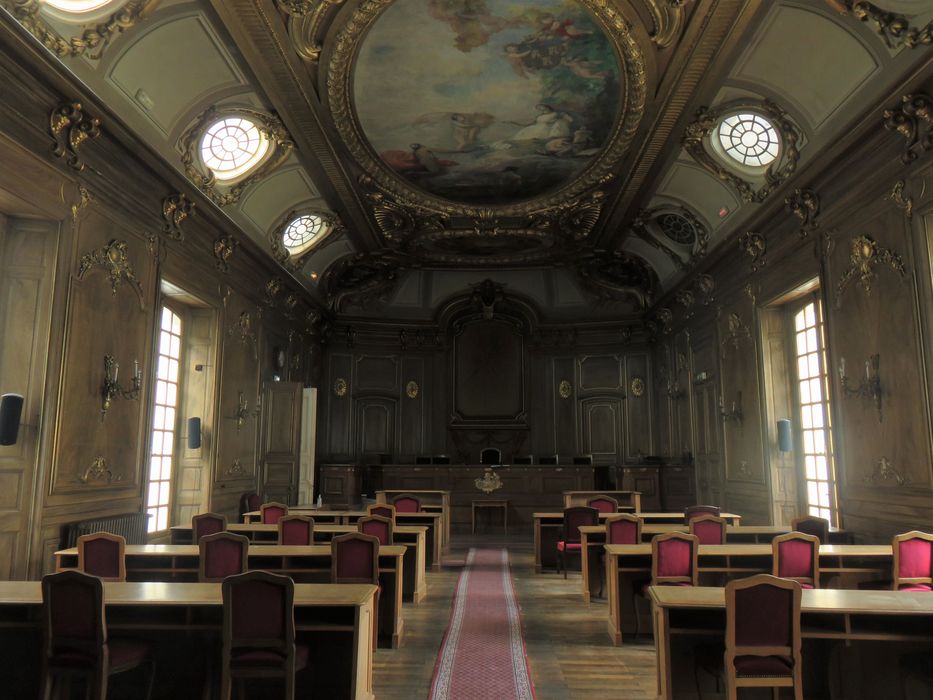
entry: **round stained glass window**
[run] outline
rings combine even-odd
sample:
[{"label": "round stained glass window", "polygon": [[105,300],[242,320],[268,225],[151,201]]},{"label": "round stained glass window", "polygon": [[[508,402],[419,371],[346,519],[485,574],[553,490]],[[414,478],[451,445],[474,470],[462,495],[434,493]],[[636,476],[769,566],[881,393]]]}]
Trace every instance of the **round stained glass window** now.
[{"label": "round stained glass window", "polygon": [[314,214],[306,214],[297,217],[287,224],[282,235],[283,245],[290,254],[295,255],[310,247],[314,240],[325,230],[325,220],[321,216]]},{"label": "round stained glass window", "polygon": [[217,179],[230,180],[241,176],[257,165],[265,155],[269,147],[269,141],[256,125],[250,120],[240,117],[228,117],[215,122],[207,129],[201,142],[201,156],[204,163],[214,174]]},{"label": "round stained glass window", "polygon": [[673,213],[666,213],[657,217],[656,222],[666,236],[674,242],[686,245],[692,244],[696,240],[697,236],[694,226],[687,218]]},{"label": "round stained glass window", "polygon": [[778,132],[770,122],[760,115],[751,113],[739,113],[726,117],[720,124],[718,130],[720,144],[730,158],[743,165],[753,167],[767,166],[777,158],[780,144]]},{"label": "round stained glass window", "polygon": [[112,0],[45,0],[45,4],[56,9],[69,13],[80,13],[89,12],[103,7],[114,1]]}]

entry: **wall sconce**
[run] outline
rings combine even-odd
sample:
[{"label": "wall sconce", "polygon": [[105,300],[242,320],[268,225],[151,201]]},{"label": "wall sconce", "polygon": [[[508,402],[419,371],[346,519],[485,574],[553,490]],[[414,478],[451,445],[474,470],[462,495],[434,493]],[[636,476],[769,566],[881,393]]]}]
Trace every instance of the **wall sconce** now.
[{"label": "wall sconce", "polygon": [[0,397],[0,446],[8,446],[16,444],[18,437],[24,400],[23,396],[16,394],[9,393]]},{"label": "wall sconce", "polygon": [[134,374],[132,378],[132,385],[130,389],[126,389],[119,384],[118,379],[119,365],[112,356],[108,354],[104,357],[105,373],[104,382],[101,389],[102,404],[101,411],[101,421],[109,410],[115,397],[130,400],[138,400],[141,389],[141,374],[138,361],[134,359]]},{"label": "wall sconce", "polygon": [[779,419],[777,422],[777,434],[778,450],[781,452],[793,452],[792,430],[791,421],[788,419]]},{"label": "wall sconce", "polygon": [[845,398],[860,397],[873,399],[879,416],[879,422],[883,421],[882,404],[882,390],[880,380],[880,355],[876,353],[870,356],[865,362],[865,379],[856,387],[851,387],[845,369],[846,365],[844,356],[840,358],[839,372],[840,382]]},{"label": "wall sconce", "polygon": [[736,400],[732,401],[731,410],[726,411],[724,407],[724,402],[721,395],[719,399],[720,415],[724,422],[730,420],[734,421],[738,424],[742,424],[742,419],[741,400],[742,394],[738,391]]},{"label": "wall sconce", "polygon": [[257,398],[256,404],[256,408],[251,412],[248,407],[248,403],[243,392],[238,392],[238,409],[233,417],[236,421],[237,433],[241,428],[249,417],[254,417],[259,416],[261,409],[261,398]]}]

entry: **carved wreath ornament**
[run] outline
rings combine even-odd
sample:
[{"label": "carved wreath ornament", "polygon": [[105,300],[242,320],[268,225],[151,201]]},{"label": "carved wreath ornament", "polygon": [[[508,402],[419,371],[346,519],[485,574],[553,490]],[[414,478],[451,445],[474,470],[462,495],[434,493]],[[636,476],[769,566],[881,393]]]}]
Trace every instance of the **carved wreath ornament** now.
[{"label": "carved wreath ornament", "polygon": [[892,250],[881,246],[869,235],[862,235],[852,239],[850,251],[849,266],[839,281],[836,289],[837,305],[841,303],[841,297],[852,281],[856,281],[862,288],[866,294],[870,294],[876,275],[874,268],[880,265],[887,265],[902,278],[906,275],[906,270],[901,256]]},{"label": "carved wreath ornament", "polygon": [[503,487],[503,483],[498,474],[490,467],[486,467],[483,476],[474,480],[474,482],[477,488],[487,494],[491,493]]}]

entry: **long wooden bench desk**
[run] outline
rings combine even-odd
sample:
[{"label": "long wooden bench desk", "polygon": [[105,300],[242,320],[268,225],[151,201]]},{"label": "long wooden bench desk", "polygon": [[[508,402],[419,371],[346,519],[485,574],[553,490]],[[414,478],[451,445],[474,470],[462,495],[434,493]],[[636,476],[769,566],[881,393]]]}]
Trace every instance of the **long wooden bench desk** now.
[{"label": "long wooden bench desk", "polygon": [[[201,684],[196,680],[208,666],[207,659],[214,654],[219,665],[221,632],[223,623],[221,585],[217,583],[103,583],[108,630],[130,636],[139,636],[155,642],[158,695],[183,700],[201,698]],[[315,697],[366,700],[374,698],[372,680],[373,599],[377,587],[359,584],[296,584],[294,600],[297,640],[311,645],[309,677],[299,676],[299,688],[305,685]],[[4,698],[39,698],[39,663],[42,633],[42,598],[40,581],[0,581],[0,647],[3,651],[3,661],[0,665],[0,687]]]},{"label": "long wooden bench desk", "polygon": [[[131,581],[197,581],[200,551],[197,545],[151,545],[126,545],[125,555],[127,579]],[[289,576],[297,582],[308,583],[324,583],[330,581],[331,549],[330,545],[298,546],[263,545],[250,547],[248,553],[248,569],[260,569]],[[380,547],[379,558],[381,594],[379,598],[380,646],[398,647],[403,632],[402,597],[403,558],[406,548],[402,545]],[[78,569],[78,553],[76,547],[54,553],[57,571]]]},{"label": "long wooden bench desk", "polygon": [[[644,543],[639,545],[604,545],[606,556],[606,588],[609,605],[608,632],[615,645],[621,643],[623,635],[635,632],[635,614],[633,593],[636,587],[649,582],[651,575],[651,544]],[[772,572],[772,549],[770,544],[728,544],[724,545],[700,545],[698,553],[698,566],[701,585],[713,578],[719,586],[723,578],[734,578]],[[820,545],[820,564],[821,583],[835,576],[852,579],[869,577],[882,578],[890,574],[893,557],[891,545]]]},{"label": "long wooden bench desk", "polygon": [[[420,603],[426,595],[426,526],[399,525],[394,528],[393,534],[394,544],[405,545],[403,585],[403,599],[407,602]],[[259,545],[270,544],[277,544],[278,532],[278,525],[256,523],[232,523],[227,526],[228,531],[249,537],[252,543]],[[315,542],[328,542],[336,535],[357,531],[357,527],[353,525],[315,524],[313,535]],[[170,530],[171,544],[192,544],[191,526],[172,526]]]},{"label": "long wooden bench desk", "polygon": [[[853,700],[903,697],[898,670],[898,654],[933,653],[933,593],[918,592],[818,589],[801,591],[801,635],[803,642],[804,695],[808,700],[832,696]],[[694,663],[694,649],[698,644],[715,653],[723,647],[725,631],[724,588],[659,586],[649,588],[658,657],[658,699],[669,700],[678,697],[696,697],[697,690]],[[819,648],[828,644],[848,657],[836,662],[836,681],[842,686],[830,693],[828,673],[832,649]],[[865,654],[848,648],[854,642],[865,643]]]},{"label": "long wooden bench desk", "polygon": [[586,506],[588,500],[600,496],[608,496],[618,501],[620,508],[620,512],[637,512],[641,510],[641,492],[637,491],[623,490],[615,491],[563,491],[564,508],[575,506]]},{"label": "long wooden bench desk", "polygon": [[449,551],[450,537],[450,490],[432,490],[418,489],[414,490],[386,489],[375,491],[376,503],[388,503],[397,496],[405,494],[410,494],[418,497],[421,502],[421,510],[425,512],[438,512],[442,514],[441,528],[440,532],[441,536],[440,550],[445,553]]},{"label": "long wooden bench desk", "polygon": [[[563,522],[563,512],[537,512],[533,514],[534,536],[535,573],[541,573],[544,568],[551,569],[556,568],[556,546],[562,532]],[[683,524],[684,516],[682,512],[640,512],[636,514],[647,524]],[[738,526],[742,520],[740,515],[729,513],[724,513],[720,516],[728,520],[730,525]],[[601,521],[612,514],[600,514]]]},{"label": "long wooden bench desk", "polygon": [[[599,571],[598,563],[604,552],[603,547],[606,540],[606,531],[605,524],[580,527],[582,548],[582,592],[584,601],[588,603],[592,596],[597,595],[602,582],[595,572]],[[727,526],[727,544],[759,544],[770,543],[774,537],[791,531],[790,526]],[[642,526],[642,541],[649,541],[656,535],[676,531],[685,532],[689,529],[685,525],[648,523]],[[849,533],[843,529],[830,528],[830,544],[846,544],[849,539]]]}]

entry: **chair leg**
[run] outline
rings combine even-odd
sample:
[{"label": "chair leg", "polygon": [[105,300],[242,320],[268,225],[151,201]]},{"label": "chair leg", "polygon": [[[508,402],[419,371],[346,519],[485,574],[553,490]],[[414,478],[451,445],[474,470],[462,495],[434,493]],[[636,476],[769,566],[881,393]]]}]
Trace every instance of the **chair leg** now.
[{"label": "chair leg", "polygon": [[149,663],[149,670],[147,682],[147,687],[145,696],[146,700],[151,700],[154,684],[156,666],[154,658],[150,658]]},{"label": "chair leg", "polygon": [[635,640],[639,639],[640,635],[640,615],[638,603],[638,596],[637,592],[633,592],[632,601],[634,613],[636,630],[635,633]]},{"label": "chair leg", "polygon": [[293,661],[292,663],[286,664],[284,683],[285,685],[285,700],[295,700],[295,665]]},{"label": "chair leg", "polygon": [[39,696],[40,700],[52,700],[54,689],[54,681],[44,662],[42,672]]},{"label": "chair leg", "polygon": [[231,700],[232,686],[232,681],[228,668],[224,668],[221,672],[220,700]]}]

